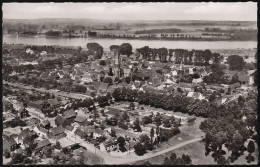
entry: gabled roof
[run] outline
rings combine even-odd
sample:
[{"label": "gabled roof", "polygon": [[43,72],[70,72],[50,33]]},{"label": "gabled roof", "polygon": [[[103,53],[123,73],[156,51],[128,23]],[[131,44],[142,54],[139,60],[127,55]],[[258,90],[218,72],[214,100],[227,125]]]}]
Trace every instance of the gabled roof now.
[{"label": "gabled roof", "polygon": [[48,139],[44,139],[46,140],[43,140],[39,142],[38,142],[36,150],[37,149],[42,148],[51,144],[51,143]]},{"label": "gabled roof", "polygon": [[123,69],[125,74],[127,74],[131,73],[131,69],[123,68],[125,69]]},{"label": "gabled roof", "polygon": [[75,119],[74,120],[74,121],[82,123],[81,122],[87,121],[86,120],[87,118],[82,116],[78,116],[78,114]]},{"label": "gabled roof", "polygon": [[50,128],[50,132],[52,132],[55,136],[65,132],[65,130],[60,124],[60,126],[52,128],[51,130]]},{"label": "gabled roof", "polygon": [[208,66],[209,67],[205,67],[204,70],[208,73],[212,72],[211,68]]},{"label": "gabled roof", "polygon": [[82,137],[84,135],[84,131],[80,130],[82,129],[77,128],[74,133],[74,134],[78,135]]},{"label": "gabled roof", "polygon": [[63,114],[66,119],[69,118],[77,116],[76,115],[75,111],[71,109],[72,110],[65,111]]},{"label": "gabled roof", "polygon": [[50,121],[48,120],[43,120],[42,123],[42,125],[46,126],[46,125],[50,124]]},{"label": "gabled roof", "polygon": [[200,95],[200,93],[198,92],[193,92],[193,96],[191,97],[198,99]]},{"label": "gabled roof", "polygon": [[11,137],[4,136],[4,137],[11,146],[17,144],[15,140]]},{"label": "gabled roof", "polygon": [[136,81],[132,83],[136,88],[140,87],[140,82],[136,82]]},{"label": "gabled roof", "polygon": [[45,79],[49,78],[49,73],[47,72],[45,72],[41,74],[40,77],[41,79]]},{"label": "gabled roof", "polygon": [[108,109],[107,115],[108,114],[114,115],[119,114],[123,114],[124,110],[121,110],[117,108],[111,107],[106,108]]},{"label": "gabled roof", "polygon": [[65,129],[72,131],[74,128],[75,127],[67,125],[66,124]]},{"label": "gabled roof", "polygon": [[100,134],[98,135],[103,135],[105,131],[100,129],[95,129],[95,133]]},{"label": "gabled roof", "polygon": [[249,76],[245,74],[239,74],[238,76],[238,80],[242,82],[246,82],[249,81]]},{"label": "gabled roof", "polygon": [[83,132],[88,133],[94,132],[95,130],[96,129],[92,126],[86,126],[80,129],[84,130],[83,131]]},{"label": "gabled roof", "polygon": [[232,88],[236,88],[241,86],[239,82],[235,83],[229,86]]},{"label": "gabled roof", "polygon": [[24,137],[31,136],[33,134],[29,128],[24,129],[26,130],[21,131],[21,132],[18,136],[19,140],[20,139]]},{"label": "gabled roof", "polygon": [[24,107],[20,107],[18,111],[18,113],[22,113],[20,112],[24,111],[25,108]]},{"label": "gabled roof", "polygon": [[114,83],[115,81],[117,77],[118,76],[109,76],[112,80]]},{"label": "gabled roof", "polygon": [[187,97],[193,97],[193,93],[195,92],[189,92],[187,95]]},{"label": "gabled roof", "polygon": [[55,119],[55,121],[58,125],[62,125],[66,119],[66,118],[60,115],[57,115]]},{"label": "gabled roof", "polygon": [[105,147],[109,147],[109,146],[117,144],[116,139],[112,137],[103,143]]},{"label": "gabled roof", "polygon": [[109,83],[107,83],[101,82],[99,88],[99,89],[103,90],[107,90]]},{"label": "gabled roof", "polygon": [[56,106],[54,105],[59,105],[60,103],[56,100],[58,99],[53,98],[55,99],[48,99],[48,101],[51,105]]}]

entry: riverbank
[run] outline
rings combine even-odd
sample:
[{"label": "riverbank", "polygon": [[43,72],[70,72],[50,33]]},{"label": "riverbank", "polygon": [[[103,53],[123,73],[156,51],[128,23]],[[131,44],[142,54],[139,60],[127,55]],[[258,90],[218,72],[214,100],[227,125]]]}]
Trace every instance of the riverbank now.
[{"label": "riverbank", "polygon": [[3,43],[10,44],[15,44],[38,45],[43,45],[64,46],[69,47],[73,46],[76,47],[81,46],[82,48],[86,48],[86,44],[89,43],[95,42],[99,44],[107,51],[111,45],[120,45],[123,43],[130,43],[134,49],[146,46],[148,46],[151,48],[160,48],[164,47],[170,49],[179,49],[179,48],[191,50],[194,49],[198,50],[209,49],[236,49],[240,48],[247,49],[252,49],[257,48],[257,41],[183,41],[153,40],[147,40],[125,39],[120,39],[98,38],[53,38],[39,37],[35,38],[29,37],[25,37],[3,36]]},{"label": "riverbank", "polygon": [[254,39],[249,40],[245,39],[234,39],[226,38],[228,39],[220,38],[182,38],[171,38],[165,37],[167,38],[153,37],[115,37],[98,37],[100,36],[95,37],[79,36],[48,36],[43,34],[31,35],[14,35],[6,34],[2,36],[12,37],[16,37],[18,36],[28,38],[37,38],[42,37],[46,38],[63,39],[76,39],[80,38],[87,39],[117,39],[134,40],[148,40],[171,41],[228,41],[232,42],[239,41],[253,41],[257,42],[257,40],[252,40]]}]

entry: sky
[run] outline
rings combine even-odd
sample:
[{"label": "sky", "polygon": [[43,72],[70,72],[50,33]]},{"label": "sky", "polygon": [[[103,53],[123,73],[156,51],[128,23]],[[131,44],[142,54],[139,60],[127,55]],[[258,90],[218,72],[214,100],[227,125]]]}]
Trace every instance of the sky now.
[{"label": "sky", "polygon": [[257,3],[255,2],[215,3],[207,3],[203,2],[195,3],[160,3],[3,3],[2,11],[3,11],[3,19],[27,19],[50,18],[72,18],[89,19],[112,20],[217,20],[248,21],[257,21]]}]

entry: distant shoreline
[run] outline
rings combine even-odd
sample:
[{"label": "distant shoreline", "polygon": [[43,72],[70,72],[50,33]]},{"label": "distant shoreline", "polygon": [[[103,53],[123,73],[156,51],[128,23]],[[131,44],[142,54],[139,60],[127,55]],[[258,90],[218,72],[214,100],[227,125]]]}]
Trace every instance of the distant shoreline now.
[{"label": "distant shoreline", "polygon": [[[136,38],[118,37],[71,37],[53,36],[48,36],[40,34],[41,35],[19,35],[18,37],[34,38],[41,37],[46,38],[63,39],[74,39],[78,38],[99,39],[121,39],[138,40],[156,41],[160,40],[158,41],[207,41],[211,42],[226,41],[226,42],[228,41],[232,42],[239,41],[251,42],[249,41],[257,42],[257,40],[252,40],[234,39],[214,39],[196,38],[192,39],[192,38],[187,39],[183,38],[170,38],[172,39],[166,38]],[[17,35],[4,34],[3,36],[9,37],[13,37]]]}]

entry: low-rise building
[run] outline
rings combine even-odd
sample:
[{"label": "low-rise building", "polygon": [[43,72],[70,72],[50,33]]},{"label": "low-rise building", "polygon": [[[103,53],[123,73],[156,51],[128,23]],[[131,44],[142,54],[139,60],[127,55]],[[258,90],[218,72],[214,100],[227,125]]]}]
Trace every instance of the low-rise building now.
[{"label": "low-rise building", "polygon": [[109,151],[113,149],[113,148],[117,146],[117,143],[116,138],[113,137],[104,142],[100,144],[100,150],[103,151]]},{"label": "low-rise building", "polygon": [[60,105],[60,103],[56,100],[58,99],[48,99],[48,101],[51,107],[54,108],[61,106]]},{"label": "low-rise building", "polygon": [[3,150],[5,151],[12,152],[16,150],[17,146],[17,142],[11,137],[4,136],[3,139]]},{"label": "low-rise building", "polygon": [[35,152],[39,152],[44,148],[48,146],[51,146],[51,142],[47,139],[41,141],[39,141],[35,150]]},{"label": "low-rise building", "polygon": [[191,97],[195,99],[199,99],[200,100],[205,99],[205,98],[201,93],[197,92],[189,92],[187,95],[187,97]]},{"label": "low-rise building", "polygon": [[23,140],[27,137],[33,136],[35,133],[31,130],[29,128],[25,128],[27,129],[22,130],[20,134],[18,136],[18,143],[23,143]]},{"label": "low-rise building", "polygon": [[56,139],[60,139],[64,137],[66,137],[65,129],[61,126],[57,126],[59,127],[55,127],[51,129],[50,128],[49,136],[52,138]]},{"label": "low-rise building", "polygon": [[50,121],[48,120],[44,120],[41,122],[41,126],[46,129],[49,129],[50,127]]},{"label": "low-rise building", "polygon": [[19,107],[18,114],[19,114],[21,118],[25,118],[29,116],[29,114],[27,109],[23,107],[21,107],[20,109]]}]

